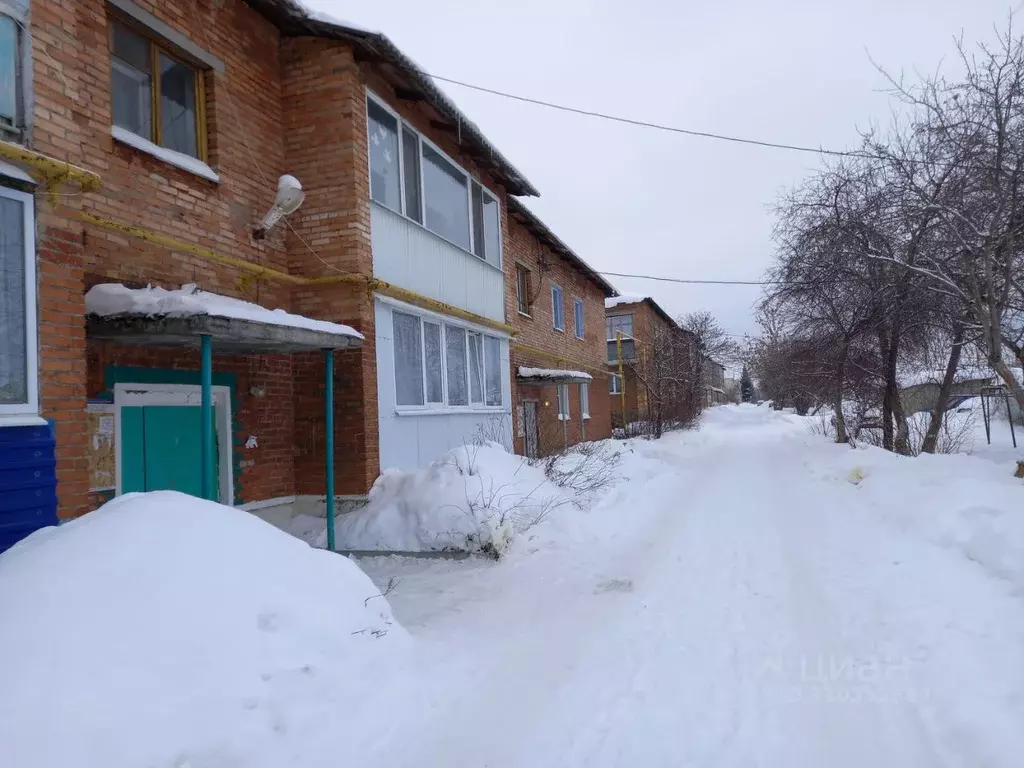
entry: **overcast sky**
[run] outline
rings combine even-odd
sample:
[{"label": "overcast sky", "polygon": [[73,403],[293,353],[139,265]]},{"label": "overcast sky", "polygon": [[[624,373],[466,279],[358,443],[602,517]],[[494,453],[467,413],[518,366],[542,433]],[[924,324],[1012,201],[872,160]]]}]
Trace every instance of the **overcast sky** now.
[{"label": "overcast sky", "polygon": [[[813,1],[708,3],[656,1],[519,0],[502,2],[454,0],[359,2],[348,0],[304,0],[308,6],[382,32],[431,73],[544,100],[668,125],[793,144],[849,149],[857,140],[857,128],[888,120],[892,103],[868,55],[889,70],[931,70],[953,54],[953,36],[962,31],[967,40],[988,39],[1018,0],[862,0],[858,3]],[[700,279],[759,279],[772,259],[770,204],[819,164],[816,156],[670,134],[555,111],[439,83],[542,194],[524,201],[575,251],[598,270]],[[620,291],[650,294],[673,316],[697,309],[711,309],[729,332],[757,332],[751,309],[761,290],[755,287],[688,286],[612,277]]]}]

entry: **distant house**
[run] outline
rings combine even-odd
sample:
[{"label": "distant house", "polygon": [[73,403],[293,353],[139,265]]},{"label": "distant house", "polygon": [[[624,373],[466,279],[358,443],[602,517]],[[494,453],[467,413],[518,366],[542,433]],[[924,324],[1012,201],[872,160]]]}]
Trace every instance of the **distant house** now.
[{"label": "distant house", "polygon": [[709,358],[705,358],[703,368],[703,374],[705,398],[705,407],[723,404],[727,401],[725,390],[725,366]]},{"label": "distant house", "polygon": [[693,334],[682,329],[662,307],[650,296],[625,295],[605,299],[605,310],[607,366],[610,373],[609,390],[613,422],[619,426],[649,419],[658,412],[668,421],[682,419],[700,404],[692,402],[700,388],[696,380],[697,345]]},{"label": "distant house", "polygon": [[[944,375],[943,370],[916,370],[906,372],[899,377],[901,403],[905,412],[909,414],[924,411],[930,411],[936,404]],[[960,367],[955,376],[947,408],[955,407],[966,398],[981,395],[983,388],[1002,383],[992,371],[979,367]]]},{"label": "distant house", "polygon": [[506,270],[507,311],[515,336],[511,349],[515,433],[514,442],[517,453],[533,457],[547,455],[583,441],[611,437],[610,403],[604,395],[608,388],[608,372],[604,364],[604,299],[615,295],[615,289],[549,229],[537,216],[514,198],[508,197],[508,233],[505,251],[509,264]]}]

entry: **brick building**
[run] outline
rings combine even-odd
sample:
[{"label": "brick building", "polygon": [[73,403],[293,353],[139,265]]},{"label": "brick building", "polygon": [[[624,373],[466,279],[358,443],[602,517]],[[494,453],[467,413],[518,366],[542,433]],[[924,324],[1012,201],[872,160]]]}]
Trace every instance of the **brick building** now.
[{"label": "brick building", "polygon": [[649,422],[658,412],[667,420],[685,419],[694,408],[698,408],[702,389],[698,382],[697,347],[693,336],[679,327],[667,312],[650,297],[626,295],[605,299],[606,368],[610,373],[609,394],[613,423],[617,426],[638,422]]},{"label": "brick building", "polygon": [[[414,468],[499,420],[511,431],[510,325],[506,322],[509,230],[506,199],[537,192],[410,60],[380,34],[310,17],[290,0],[163,1],[149,0],[34,0],[0,0],[0,214],[23,224],[20,237],[0,236],[4,273],[3,327],[13,342],[1,347],[0,424],[39,427],[40,417],[52,423],[60,517],[80,515],[122,490],[125,460],[148,462],[149,444],[129,452],[122,397],[175,395],[173,408],[193,407],[201,361],[193,343],[159,346],[117,337],[114,326],[86,316],[86,292],[102,283],[175,289],[187,285],[305,317],[347,324],[366,336],[362,347],[337,353],[334,378],[337,494],[363,497],[383,467]],[[285,508],[324,499],[324,357],[317,351],[263,352],[220,345],[213,340],[213,387],[217,390],[217,463],[222,500],[255,508]],[[274,201],[280,175],[297,176],[306,194],[301,208],[259,240],[253,232]],[[141,488],[169,487],[147,464]],[[168,446],[152,446],[154,455],[168,455]]]},{"label": "brick building", "polygon": [[511,355],[516,453],[531,456],[543,456],[583,441],[611,437],[611,418],[607,399],[608,379],[603,338],[604,298],[615,295],[615,289],[546,227],[542,221],[514,198],[509,198],[506,285],[506,311],[515,333]]}]

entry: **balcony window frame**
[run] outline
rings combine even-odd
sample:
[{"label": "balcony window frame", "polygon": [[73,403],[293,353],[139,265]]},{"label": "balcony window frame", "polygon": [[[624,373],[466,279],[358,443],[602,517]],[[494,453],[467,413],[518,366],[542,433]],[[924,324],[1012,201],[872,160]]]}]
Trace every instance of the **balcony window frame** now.
[{"label": "balcony window frame", "polygon": [[0,140],[21,144],[25,142],[29,131],[32,115],[30,104],[32,63],[31,56],[31,34],[28,22],[28,0],[22,5],[11,0],[0,0],[0,17],[5,17],[12,22],[15,37],[14,66],[13,76],[14,82],[14,115],[8,117],[13,121],[9,124],[4,120],[0,120]]},{"label": "balcony window frame", "polygon": [[36,424],[43,423],[39,417],[38,380],[38,329],[35,232],[35,202],[33,193],[18,190],[0,183],[0,196],[21,203],[23,210],[24,306],[26,389],[25,402],[13,403],[0,403],[0,427],[21,424]]},{"label": "balcony window frame", "polygon": [[[458,162],[414,126],[403,118],[401,114],[371,89],[366,88],[367,106],[371,102],[392,117],[397,123],[398,147],[399,210],[371,197],[372,202],[397,214],[463,252],[499,271],[503,270],[503,256],[504,240],[501,222],[501,202],[497,195],[470,173]],[[427,194],[424,169],[424,146],[428,148],[453,167],[466,180],[466,211],[469,223],[469,248],[457,243],[426,225]],[[405,132],[418,138],[417,153],[419,193],[417,201],[419,206],[418,219],[407,210],[409,204],[407,188]],[[497,251],[494,262],[490,261],[486,246],[486,208],[488,200],[498,207],[497,236]],[[477,233],[474,219],[474,188],[479,189],[482,203],[482,231]],[[367,151],[367,179],[372,179],[371,157]],[[369,117],[366,118],[367,142],[371,141]],[[484,255],[476,253],[477,244],[482,244]]]}]

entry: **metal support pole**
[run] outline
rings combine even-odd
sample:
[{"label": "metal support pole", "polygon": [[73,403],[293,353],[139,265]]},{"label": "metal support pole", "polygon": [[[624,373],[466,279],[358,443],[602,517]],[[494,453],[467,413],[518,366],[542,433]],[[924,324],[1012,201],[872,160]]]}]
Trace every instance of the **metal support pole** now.
[{"label": "metal support pole", "polygon": [[215,477],[214,433],[212,391],[212,338],[208,335],[201,335],[201,423],[202,498],[209,500],[216,500]]},{"label": "metal support pole", "polygon": [[325,366],[325,466],[327,547],[329,551],[335,551],[335,526],[334,511],[335,489],[334,442],[334,350],[325,348],[324,352]]},{"label": "metal support pole", "polygon": [[1012,438],[1013,447],[1017,449],[1017,443],[1015,435],[1015,430],[1010,404],[1010,395],[1008,391],[1004,395],[1004,400],[1006,407],[1007,416]]},{"label": "metal support pole", "polygon": [[623,335],[622,331],[616,331],[616,338],[618,365],[618,370],[620,382],[620,395],[623,424],[623,428],[626,429],[626,399],[625,388],[624,367],[622,353],[622,343]]}]

